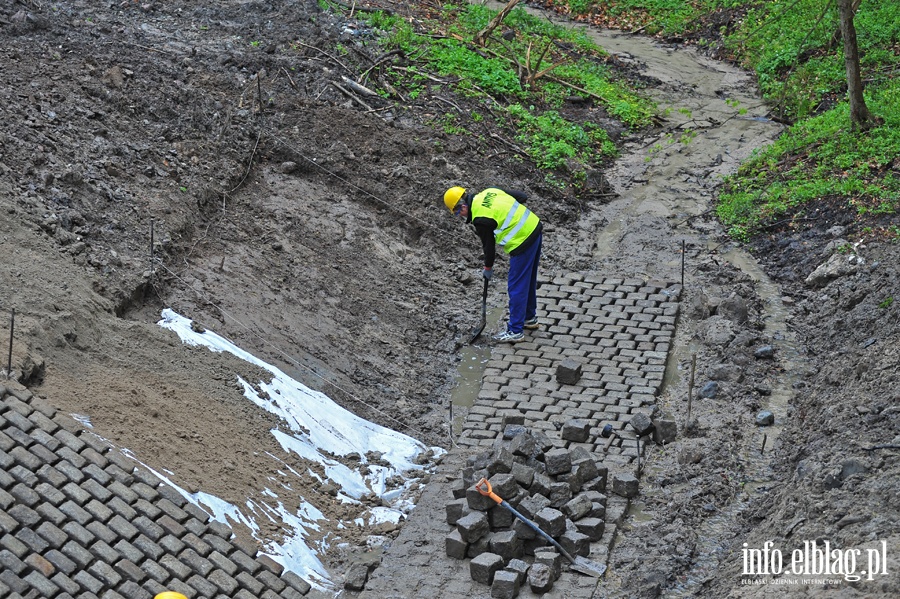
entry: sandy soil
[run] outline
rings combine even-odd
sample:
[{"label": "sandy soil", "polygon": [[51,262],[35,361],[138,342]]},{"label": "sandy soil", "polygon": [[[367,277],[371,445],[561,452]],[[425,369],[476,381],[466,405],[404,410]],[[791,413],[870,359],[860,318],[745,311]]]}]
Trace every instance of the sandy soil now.
[{"label": "sandy soil", "polygon": [[[696,391],[712,379],[719,385],[716,397],[692,401],[696,427],[672,448],[648,448],[642,501],[617,549],[603,593],[622,596],[753,594],[764,590],[738,587],[740,544],[819,538],[854,546],[886,539],[897,559],[897,450],[900,427],[896,391],[897,306],[884,304],[897,294],[897,245],[871,242],[857,248],[864,265],[815,288],[803,280],[844,241],[859,240],[852,216],[838,209],[801,227],[773,228],[751,243],[764,268],[726,239],[708,210],[721,176],[775,134],[746,74],[682,50],[604,38],[622,71],[646,83],[660,105],[674,107],[659,130],[632,135],[609,125],[623,147],[623,158],[596,178],[620,195],[613,201],[572,197],[543,184],[532,166],[469,137],[449,136],[428,123],[449,105],[431,97],[399,105],[374,97],[364,109],[332,85],[369,67],[376,52],[352,41],[368,39],[352,18],[322,12],[317,4],[201,1],[186,4],[64,2],[46,6],[17,3],[0,6],[0,90],[6,103],[0,131],[0,309],[17,311],[13,362],[17,377],[64,412],[88,416],[97,433],[123,446],[185,487],[241,504],[278,476],[264,452],[295,465],[267,432],[279,424],[244,399],[232,375],[259,376],[244,363],[183,346],[155,324],[163,307],[173,307],[361,415],[434,445],[446,445],[446,416],[457,351],[476,319],[478,251],[474,236],[448,221],[439,199],[446,186],[501,184],[526,189],[547,225],[545,273],[598,269],[677,280],[685,242],[686,290],[672,375],[659,405],[681,419],[685,415],[691,355],[696,354]],[[861,584],[860,597],[898,592],[897,576]],[[769,407],[777,414],[776,428],[765,432],[753,423],[757,411]],[[724,99],[735,98],[757,118],[740,118]],[[326,490],[313,482],[284,503]],[[333,501],[329,519],[348,518],[347,508]],[[754,357],[757,349],[773,344],[774,359]],[[701,136],[687,144],[676,141],[686,131]],[[505,299],[496,290],[489,301],[498,307]],[[352,50],[337,57],[338,40]]]}]

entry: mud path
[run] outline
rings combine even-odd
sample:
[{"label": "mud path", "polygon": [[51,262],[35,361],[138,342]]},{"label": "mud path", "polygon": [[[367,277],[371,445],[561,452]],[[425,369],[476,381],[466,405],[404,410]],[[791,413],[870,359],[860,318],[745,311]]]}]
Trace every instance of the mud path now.
[{"label": "mud path", "polygon": [[[754,258],[729,240],[711,213],[714,190],[756,149],[774,140],[782,128],[765,117],[767,112],[748,73],[704,57],[692,49],[667,47],[649,39],[609,31],[587,30],[592,39],[623,62],[638,63],[642,75],[658,82],[648,90],[665,121],[657,136],[632,141],[606,176],[619,197],[582,219],[577,230],[557,233],[577,254],[581,267],[608,273],[633,273],[649,279],[684,281],[687,303],[714,304],[737,290],[742,304],[750,307],[750,317],[733,319],[730,324],[755,327],[737,332],[749,342],[771,342],[779,352],[780,367],[759,373],[748,367],[743,388],[732,383],[732,393],[765,390],[765,396],[749,408],[770,409],[775,415],[776,426],[756,428],[748,417],[734,422],[738,406],[708,402],[692,407],[699,429],[688,442],[703,448],[729,447],[727,464],[703,457],[702,462],[719,476],[740,478],[739,488],[704,503],[705,513],[671,499],[690,495],[692,485],[704,486],[703,478],[692,480],[685,467],[684,453],[649,450],[642,493],[627,515],[612,555],[611,570],[595,596],[632,596],[637,591],[674,597],[696,596],[734,553],[725,550],[736,536],[740,517],[754,494],[765,493],[773,481],[772,458],[793,393],[792,385],[805,366],[792,332],[787,329],[788,318],[779,286],[770,280]],[[704,316],[689,311],[682,317],[659,407],[685,424],[690,359],[697,360],[697,385],[705,383],[704,370],[717,362],[729,363],[736,352],[712,342]],[[659,543],[670,559],[648,568],[654,554],[646,548]],[[662,523],[675,523],[660,531]]]}]

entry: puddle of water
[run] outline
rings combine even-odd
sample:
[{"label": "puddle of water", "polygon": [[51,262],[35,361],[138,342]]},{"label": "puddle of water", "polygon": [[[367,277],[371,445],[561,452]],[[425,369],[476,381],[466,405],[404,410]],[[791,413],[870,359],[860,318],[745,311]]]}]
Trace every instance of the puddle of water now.
[{"label": "puddle of water", "polygon": [[654,516],[645,511],[646,504],[644,502],[636,501],[632,501],[629,506],[626,512],[625,517],[626,522],[629,522],[635,524],[643,524],[653,520]]},{"label": "puddle of water", "polygon": [[461,358],[458,365],[456,379],[458,384],[451,392],[451,429],[453,437],[459,436],[469,409],[473,406],[480,392],[483,375],[491,355],[491,347],[489,339],[495,325],[505,313],[505,308],[490,308],[487,313],[487,324],[481,336],[474,344],[468,345],[460,350]]}]

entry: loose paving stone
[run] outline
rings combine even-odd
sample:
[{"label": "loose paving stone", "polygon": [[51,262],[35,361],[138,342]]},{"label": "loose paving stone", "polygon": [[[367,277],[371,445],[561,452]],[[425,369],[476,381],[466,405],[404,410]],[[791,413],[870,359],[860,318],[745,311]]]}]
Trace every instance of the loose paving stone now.
[{"label": "loose paving stone", "polygon": [[496,554],[488,552],[479,555],[470,561],[470,572],[471,578],[477,582],[488,585],[492,584],[495,575],[503,566],[504,562],[502,557]]},{"label": "loose paving stone", "polygon": [[518,596],[520,585],[520,578],[518,573],[506,570],[502,570],[495,573],[493,581],[491,585],[491,595],[492,599],[513,599]]},{"label": "loose paving stone", "polygon": [[551,570],[547,565],[540,563],[536,563],[529,569],[528,576],[528,583],[530,588],[534,593],[541,594],[548,593],[553,587],[554,578]]}]

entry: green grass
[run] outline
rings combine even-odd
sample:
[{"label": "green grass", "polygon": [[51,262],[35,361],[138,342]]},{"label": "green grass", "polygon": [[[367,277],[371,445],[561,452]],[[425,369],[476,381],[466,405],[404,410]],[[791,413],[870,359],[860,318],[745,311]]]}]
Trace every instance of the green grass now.
[{"label": "green grass", "polygon": [[[884,122],[867,132],[851,132],[846,93],[846,78],[842,42],[835,34],[839,31],[838,11],[834,0],[615,0],[569,0],[570,11],[596,22],[632,29],[642,25],[644,32],[668,36],[690,36],[702,46],[718,45],[728,55],[756,73],[760,89],[775,114],[794,123],[774,144],[754,154],[722,187],[716,213],[735,237],[748,238],[762,226],[810,209],[823,200],[852,211],[864,222],[859,231],[873,233],[878,227],[866,219],[900,211],[900,173],[897,169],[900,143],[900,2],[863,0],[854,19],[869,110]],[[721,9],[735,17],[725,29],[708,28],[713,12]],[[898,238],[900,228],[891,224],[886,230],[887,237]]]},{"label": "green grass", "polygon": [[[364,15],[369,24],[381,32],[380,45],[383,50],[400,49],[416,66],[404,71],[396,69],[387,73],[395,86],[407,90],[407,97],[414,101],[432,86],[426,73],[436,74],[452,82],[453,92],[477,99],[488,96],[496,114],[516,132],[516,140],[538,166],[548,172],[558,170],[572,176],[574,185],[583,176],[584,169],[616,155],[615,146],[600,127],[590,122],[578,123],[567,120],[560,112],[565,98],[572,95],[589,96],[604,107],[609,114],[629,127],[639,128],[650,124],[656,111],[655,105],[612,76],[601,60],[607,55],[580,30],[552,24],[546,19],[535,17],[520,9],[513,10],[483,50],[474,51],[473,38],[486,26],[497,12],[482,5],[451,4],[442,5],[440,17],[432,22],[424,21],[416,28],[400,17],[378,12]],[[537,78],[532,85],[523,85],[517,65],[532,72],[540,71],[564,58],[568,59],[546,76]],[[463,134],[468,130],[465,123],[443,119],[434,123],[448,133]],[[498,42],[495,35],[510,28],[517,33],[510,39]],[[548,46],[549,50],[538,65],[537,59]]]},{"label": "green grass", "polygon": [[573,15],[580,16],[590,16],[599,12],[603,14],[606,22],[632,29],[642,26],[644,32],[649,34],[664,33],[671,35],[677,35],[689,31],[696,26],[700,17],[721,8],[732,8],[748,3],[737,0],[695,0],[688,2],[681,0],[569,0],[568,5]]},{"label": "green grass", "polygon": [[[835,33],[839,30],[838,13],[834,3],[821,0],[798,0],[787,4],[766,2],[749,10],[739,30],[726,40],[726,44],[746,65],[757,73],[761,90],[766,98],[777,103],[787,118],[801,119],[816,113],[820,103],[830,95],[842,94],[846,87],[842,43],[835,41]],[[900,66],[897,43],[900,30],[900,3],[863,1],[854,20],[863,72],[867,72],[872,84],[877,86],[889,80]]]},{"label": "green grass", "polygon": [[900,178],[892,167],[900,151],[900,81],[894,81],[870,93],[867,103],[872,111],[884,118],[884,124],[867,132],[851,132],[848,106],[844,103],[818,116],[809,118],[792,127],[773,144],[758,152],[739,169],[738,173],[728,179],[720,196],[716,213],[737,237],[747,235],[762,223],[772,220],[810,202],[825,198],[840,199],[860,215],[893,214],[900,208]]}]

